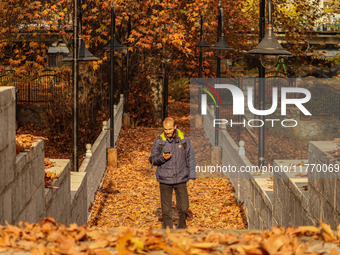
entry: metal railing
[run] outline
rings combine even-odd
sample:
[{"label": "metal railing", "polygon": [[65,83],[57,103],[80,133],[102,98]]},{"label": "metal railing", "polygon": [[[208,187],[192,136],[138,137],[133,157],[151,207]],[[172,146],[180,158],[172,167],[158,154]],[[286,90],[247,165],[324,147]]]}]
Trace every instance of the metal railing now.
[{"label": "metal railing", "polygon": [[32,73],[17,75],[14,70],[5,70],[1,71],[0,76],[0,86],[14,86],[17,91],[17,104],[24,103],[34,104],[37,103],[46,103],[52,98],[54,94],[62,92],[65,86],[69,86],[69,82],[68,73],[59,74],[52,70],[48,69],[39,74]]},{"label": "metal railing", "polygon": [[304,116],[302,113],[300,117],[302,120],[317,119],[325,119],[340,120],[340,89],[335,88],[329,85],[323,84],[317,84],[308,88],[308,89],[312,95],[310,102],[305,103],[305,107],[309,110],[312,116]]}]

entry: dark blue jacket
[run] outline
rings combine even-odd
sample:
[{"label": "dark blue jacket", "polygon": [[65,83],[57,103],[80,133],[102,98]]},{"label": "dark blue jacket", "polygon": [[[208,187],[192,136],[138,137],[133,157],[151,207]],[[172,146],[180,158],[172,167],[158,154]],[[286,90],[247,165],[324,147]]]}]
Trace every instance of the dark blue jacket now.
[{"label": "dark blue jacket", "polygon": [[[167,138],[164,132],[154,141],[152,151],[149,160],[151,164],[157,166],[156,175],[157,181],[161,183],[168,184],[186,183],[189,179],[196,180],[196,171],[195,173],[196,163],[195,156],[191,144],[189,137],[185,135],[182,131],[176,129],[174,137],[171,139]],[[172,154],[171,159],[165,160],[163,156],[163,152],[169,152]],[[184,149],[186,146],[186,154]],[[161,151],[158,150],[161,148]]]}]

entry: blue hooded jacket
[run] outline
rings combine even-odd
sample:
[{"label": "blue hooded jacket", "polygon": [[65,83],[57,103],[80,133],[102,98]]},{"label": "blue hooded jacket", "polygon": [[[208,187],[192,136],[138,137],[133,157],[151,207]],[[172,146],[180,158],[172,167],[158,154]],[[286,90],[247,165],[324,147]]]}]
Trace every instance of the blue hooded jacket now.
[{"label": "blue hooded jacket", "polygon": [[[173,184],[186,183],[189,179],[196,180],[196,171],[195,173],[196,163],[195,156],[191,144],[189,137],[184,134],[183,132],[176,128],[174,136],[175,137],[169,138],[165,136],[164,132],[154,141],[152,151],[149,160],[151,164],[157,166],[156,173],[156,177],[158,182],[166,184]],[[163,156],[163,152],[170,152],[172,156],[169,160],[165,160]]]}]

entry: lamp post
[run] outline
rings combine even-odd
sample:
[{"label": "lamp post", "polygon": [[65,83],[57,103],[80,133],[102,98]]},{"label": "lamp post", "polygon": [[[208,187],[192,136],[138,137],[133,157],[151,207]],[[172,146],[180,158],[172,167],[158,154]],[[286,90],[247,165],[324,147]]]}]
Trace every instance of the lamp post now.
[{"label": "lamp post", "polygon": [[111,148],[115,148],[114,139],[114,105],[113,100],[115,83],[114,70],[114,50],[117,49],[125,49],[125,47],[123,47],[115,36],[115,12],[113,4],[111,6],[111,37],[109,45],[106,46],[105,49],[110,49],[110,146]]},{"label": "lamp post", "polygon": [[[218,80],[221,76],[220,69],[220,61],[226,52],[226,51],[230,51],[234,49],[230,47],[225,39],[224,34],[224,21],[223,10],[221,6],[220,1],[218,5],[219,7],[219,13],[218,20],[219,18],[218,27],[218,41],[216,45],[212,47],[211,48],[218,51],[217,56],[217,66],[216,77]],[[218,128],[219,130],[219,125],[217,124],[215,128],[215,146],[218,146],[219,140],[219,135]],[[219,119],[219,106],[216,106],[216,114],[215,118]]]},{"label": "lamp post", "polygon": [[[206,48],[211,46],[207,44],[204,38],[204,26],[203,15],[201,15],[201,19],[200,24],[201,24],[200,29],[200,42],[196,45],[195,46],[199,48],[199,69],[198,78],[202,78],[203,64],[203,48]],[[202,114],[201,113],[201,94],[202,92],[200,88],[198,90],[198,115]]]},{"label": "lamp post", "polygon": [[77,0],[74,0],[74,9],[73,32],[73,52],[72,56],[65,57],[62,61],[67,62],[72,62],[72,73],[73,79],[72,77],[73,93],[73,171],[78,171],[78,102],[79,72],[79,68],[78,61],[96,61],[100,59],[96,57],[89,52],[85,46],[84,41],[79,36],[79,26],[81,25],[78,18],[80,16],[81,18],[81,11],[78,15],[78,9],[81,5],[81,1]]},{"label": "lamp post", "polygon": [[[284,50],[282,46],[278,42],[273,33],[272,22],[272,4],[271,0],[268,0],[268,27],[266,33],[263,39],[264,28],[265,26],[265,0],[260,0],[260,37],[259,35],[260,41],[256,48],[247,52],[250,54],[258,54],[260,58],[259,71],[259,90],[260,110],[265,110],[265,69],[276,65],[277,62],[280,55],[292,55],[289,51]],[[258,164],[261,169],[265,162],[265,128],[263,124],[259,129],[259,133]],[[265,116],[261,114],[260,118],[265,124]]]},{"label": "lamp post", "polygon": [[[124,109],[124,113],[127,114],[129,113],[129,107],[128,103],[129,95],[129,59],[130,53],[129,55],[129,51],[127,48],[126,57],[126,81],[125,100]],[[127,37],[129,38],[131,31],[131,17],[129,14],[128,29],[128,35]],[[128,48],[130,45],[129,41],[126,45]]]}]

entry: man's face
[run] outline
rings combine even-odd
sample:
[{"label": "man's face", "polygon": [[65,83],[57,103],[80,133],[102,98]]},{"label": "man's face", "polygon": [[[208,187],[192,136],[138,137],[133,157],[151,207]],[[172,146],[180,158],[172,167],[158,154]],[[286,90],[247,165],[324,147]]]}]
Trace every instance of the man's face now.
[{"label": "man's face", "polygon": [[172,123],[174,122],[166,122],[168,123],[164,123],[163,126],[165,135],[169,138],[173,137],[175,132],[176,127],[177,126]]}]

